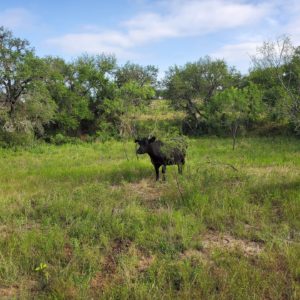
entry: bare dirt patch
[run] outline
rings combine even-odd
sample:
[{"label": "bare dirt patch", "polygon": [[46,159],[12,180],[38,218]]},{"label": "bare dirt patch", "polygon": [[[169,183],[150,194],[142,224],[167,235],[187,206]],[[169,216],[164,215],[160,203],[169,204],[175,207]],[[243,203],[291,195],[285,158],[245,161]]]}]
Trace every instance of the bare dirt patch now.
[{"label": "bare dirt patch", "polygon": [[143,179],[137,182],[127,183],[122,185],[112,186],[112,190],[117,191],[115,190],[120,190],[124,192],[124,197],[129,198],[135,198],[142,201],[145,204],[150,207],[151,207],[155,206],[155,202],[160,200],[160,199],[167,189],[167,184],[162,182],[157,182],[153,180],[155,179]]},{"label": "bare dirt patch", "polygon": [[138,272],[145,272],[151,265],[154,262],[155,258],[155,257],[151,255],[150,256],[146,256],[142,255],[140,258],[140,259],[136,268],[137,268]]},{"label": "bare dirt patch", "polygon": [[70,243],[66,243],[64,246],[64,254],[67,260],[70,261],[73,255],[73,249],[71,244]]},{"label": "bare dirt patch", "polygon": [[216,234],[216,232],[210,231],[204,236],[202,244],[204,249],[223,248],[230,250],[238,250],[242,252],[245,256],[252,256],[257,255],[263,250],[262,245],[261,243],[254,242],[249,240],[239,239],[228,234]]},{"label": "bare dirt patch", "polygon": [[133,183],[129,183],[126,187],[126,191],[130,194],[132,195],[133,194],[138,196],[146,201],[150,201],[157,200],[162,196],[163,190],[163,186],[161,183],[157,183],[153,180],[146,179],[142,179],[141,181]]},{"label": "bare dirt patch", "polygon": [[24,289],[31,293],[36,293],[38,290],[39,289],[38,282],[34,280],[26,280],[19,284],[14,284],[10,286],[1,286],[0,284],[0,299],[6,300],[15,299],[19,299],[21,292]]},{"label": "bare dirt patch", "polygon": [[210,256],[212,252],[216,249],[221,249],[231,251],[238,251],[242,253],[246,257],[251,257],[259,255],[263,249],[263,244],[243,239],[239,239],[228,234],[221,234],[214,231],[210,231],[203,235],[201,240],[202,244],[202,248],[200,250],[196,250],[190,249],[186,251],[182,254],[182,258],[188,257],[199,257],[206,260],[210,260]]},{"label": "bare dirt patch", "polygon": [[4,286],[0,286],[0,298],[3,299],[12,299],[12,298],[17,296],[19,291],[19,287],[16,285],[7,287]]},{"label": "bare dirt patch", "polygon": [[13,232],[11,228],[10,228],[6,225],[0,225],[0,236],[1,238],[5,238],[11,234]]},{"label": "bare dirt patch", "polygon": [[106,282],[105,276],[103,276],[101,272],[97,272],[92,279],[91,278],[90,285],[91,289],[95,292],[100,290],[101,292],[104,289],[105,285],[105,280]]},{"label": "bare dirt patch", "polygon": [[127,252],[129,248],[131,243],[129,240],[125,240],[117,238],[113,242],[112,247],[110,251],[106,257],[101,272],[97,272],[91,280],[90,285],[91,289],[96,293],[101,292],[113,282],[115,283],[119,279],[116,275],[118,262],[117,261],[118,256],[123,253]]}]

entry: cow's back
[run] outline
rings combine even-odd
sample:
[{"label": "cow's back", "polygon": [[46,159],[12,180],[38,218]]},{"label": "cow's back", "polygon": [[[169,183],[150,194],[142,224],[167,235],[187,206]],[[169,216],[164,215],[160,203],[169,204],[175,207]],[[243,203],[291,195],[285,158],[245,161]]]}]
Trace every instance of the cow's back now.
[{"label": "cow's back", "polygon": [[185,155],[185,149],[181,149],[178,147],[170,146],[158,140],[158,141],[153,142],[151,145],[151,152],[149,153],[151,160],[153,164],[167,165],[171,165],[180,163],[184,163]]}]

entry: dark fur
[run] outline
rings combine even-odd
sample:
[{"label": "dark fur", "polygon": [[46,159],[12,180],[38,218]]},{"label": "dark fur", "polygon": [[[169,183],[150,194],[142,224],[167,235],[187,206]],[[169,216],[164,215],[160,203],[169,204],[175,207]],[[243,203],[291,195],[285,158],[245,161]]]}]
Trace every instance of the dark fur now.
[{"label": "dark fur", "polygon": [[164,144],[160,141],[153,137],[149,139],[147,138],[140,139],[136,139],[135,142],[139,144],[139,147],[136,152],[138,154],[143,154],[147,153],[150,157],[152,163],[155,169],[156,175],[156,180],[159,180],[159,169],[161,165],[162,167],[163,180],[165,180],[166,165],[178,165],[178,172],[182,175],[182,167],[185,162],[185,151],[180,149],[180,147],[176,148],[171,148],[168,154],[164,154],[161,149]]}]

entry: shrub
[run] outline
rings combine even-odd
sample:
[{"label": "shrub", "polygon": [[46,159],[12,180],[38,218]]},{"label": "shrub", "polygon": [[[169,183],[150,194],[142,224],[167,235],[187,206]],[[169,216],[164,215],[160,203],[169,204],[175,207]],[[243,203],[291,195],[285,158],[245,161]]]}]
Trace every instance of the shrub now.
[{"label": "shrub", "polygon": [[57,133],[57,134],[51,137],[50,138],[50,142],[56,145],[60,145],[69,143],[70,144],[79,144],[84,142],[79,139],[80,138],[66,136],[61,133]]}]

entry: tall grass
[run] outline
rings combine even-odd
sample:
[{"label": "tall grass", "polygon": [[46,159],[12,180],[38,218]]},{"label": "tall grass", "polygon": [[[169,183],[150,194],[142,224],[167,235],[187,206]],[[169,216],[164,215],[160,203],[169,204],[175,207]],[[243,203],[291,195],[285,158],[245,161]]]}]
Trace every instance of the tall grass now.
[{"label": "tall grass", "polygon": [[[148,157],[136,157],[134,142],[112,142],[90,144],[54,146],[42,145],[26,150],[0,149],[0,296],[9,298],[39,299],[197,299],[299,299],[300,262],[300,145],[298,140],[285,138],[245,138],[240,140],[235,151],[231,151],[231,140],[214,138],[189,139],[187,162],[182,176],[178,175],[176,167],[167,167],[167,182],[155,182],[154,170]],[[254,255],[241,245],[253,243],[261,250]],[[231,237],[219,245],[208,239],[221,236]],[[234,241],[241,247],[229,247]],[[45,264],[44,268],[38,268],[41,263]]]}]

